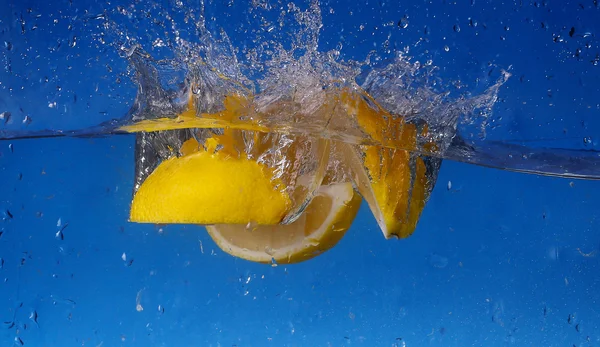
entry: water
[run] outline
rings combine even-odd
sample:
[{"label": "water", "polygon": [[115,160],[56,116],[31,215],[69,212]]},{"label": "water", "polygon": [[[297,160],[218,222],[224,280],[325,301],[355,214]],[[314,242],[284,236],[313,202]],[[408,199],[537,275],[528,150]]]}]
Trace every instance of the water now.
[{"label": "water", "polygon": [[[0,229],[2,321],[13,322],[0,329],[0,341],[9,346],[21,340],[25,346],[215,346],[310,345],[419,346],[596,345],[599,341],[598,290],[599,249],[598,182],[563,177],[597,178],[597,113],[598,71],[593,62],[598,51],[595,3],[514,2],[503,7],[482,1],[427,5],[420,2],[320,3],[321,22],[316,53],[308,58],[303,51],[283,61],[310,61],[319,76],[307,81],[327,84],[332,76],[355,76],[347,81],[373,93],[384,105],[388,89],[409,111],[413,106],[429,123],[438,124],[441,143],[447,144],[438,181],[413,237],[399,241],[384,240],[366,205],[339,246],[311,261],[293,266],[263,266],[235,259],[220,251],[200,226],[138,225],[126,222],[134,176],[135,136],[115,130],[137,117],[175,116],[185,104],[186,77],[203,69],[192,62],[214,51],[213,66],[242,85],[212,85],[216,93],[239,89],[250,95],[269,95],[267,85],[287,96],[286,84],[313,85],[290,75],[278,85],[270,72],[282,73],[274,52],[288,53],[295,37],[284,34],[293,28],[301,42],[314,42],[285,4],[258,0],[251,5],[236,1],[207,2],[203,24],[197,3],[96,4],[64,1],[50,4],[9,3],[1,13],[0,113],[4,112],[0,145]],[[235,62],[225,48],[196,49],[212,40],[199,38],[197,27],[204,25],[215,35],[222,26],[230,39],[213,39],[237,50]],[[408,72],[396,83],[400,88],[369,89],[368,78],[399,70]],[[500,168],[563,176],[559,179],[462,165],[460,161]],[[325,53],[339,51],[333,62],[351,67],[341,72]],[[262,71],[256,61],[273,61],[274,66]],[[471,104],[489,105],[491,109],[471,110]],[[283,51],[270,47],[269,42],[282,42]],[[285,17],[285,30],[279,28],[279,16]],[[462,140],[450,140],[455,128]],[[29,318],[37,311],[39,326]],[[298,2],[302,14],[310,5]],[[177,52],[193,53],[188,60]],[[512,74],[505,82],[502,70]],[[393,101],[384,106],[394,111]],[[338,138],[351,144],[358,140]]]},{"label": "water", "polygon": [[[600,155],[595,147],[593,138],[584,137],[583,143],[589,148],[577,149],[569,138],[566,146],[555,148],[559,138],[531,143],[488,138],[487,133],[498,127],[499,94],[511,76],[512,66],[492,66],[485,81],[478,78],[477,93],[467,86],[474,81],[446,81],[439,76],[439,68],[429,60],[424,62],[410,56],[411,50],[373,50],[362,60],[344,59],[342,42],[329,51],[321,48],[322,6],[316,1],[303,10],[292,2],[284,6],[251,6],[245,10],[261,25],[244,31],[247,36],[241,47],[236,47],[224,30],[209,30],[203,4],[177,4],[170,6],[160,3],[150,3],[144,6],[115,6],[97,14],[87,13],[80,19],[86,29],[87,45],[101,47],[103,53],[119,54],[120,60],[114,61],[120,68],[106,64],[107,78],[116,77],[116,85],[127,82],[136,86],[137,94],[129,103],[129,110],[98,125],[76,129],[38,129],[28,124],[35,117],[18,105],[5,107],[3,112],[4,128],[0,130],[0,139],[67,136],[92,137],[123,134],[122,127],[145,119],[172,118],[185,110],[189,90],[195,94],[197,116],[222,110],[224,96],[237,94],[254,100],[240,117],[218,125],[225,128],[233,121],[240,127],[251,127],[250,121],[261,123],[264,131],[300,134],[354,143],[403,148],[394,138],[375,140],[343,119],[348,116],[326,107],[332,96],[346,89],[369,97],[378,104],[374,109],[383,109],[395,117],[402,117],[410,121],[424,120],[430,128],[427,137],[419,142],[436,142],[437,150],[429,151],[421,147],[412,150],[431,156],[508,170],[564,177],[598,179]],[[50,111],[58,106],[56,100],[65,98],[62,86],[56,86],[57,94],[48,104]],[[76,108],[77,95],[73,93],[73,100],[60,102],[66,113]],[[71,34],[68,45],[72,48],[83,39]],[[397,25],[405,30],[409,25],[405,17]],[[20,122],[14,118],[25,112],[27,116]],[[113,114],[124,107],[100,113]],[[341,124],[331,126],[336,119],[341,119]]]}]

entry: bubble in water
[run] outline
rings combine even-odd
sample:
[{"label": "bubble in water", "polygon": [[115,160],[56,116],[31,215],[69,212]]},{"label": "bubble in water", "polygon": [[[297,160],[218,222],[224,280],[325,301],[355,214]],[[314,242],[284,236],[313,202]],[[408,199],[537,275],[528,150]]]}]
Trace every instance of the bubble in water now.
[{"label": "bubble in water", "polygon": [[11,117],[11,113],[7,111],[5,112],[0,113],[0,120],[3,120],[5,125],[6,124],[9,122],[9,121]]},{"label": "bubble in water", "polygon": [[444,48],[444,49],[447,53],[450,49],[448,45],[445,45]]},{"label": "bubble in water", "polygon": [[409,17],[405,16],[403,18],[402,17],[398,23],[398,26],[403,29],[405,29],[407,28],[409,24],[408,18]]},{"label": "bubble in water", "polygon": [[160,47],[164,47],[165,45],[165,43],[159,38],[158,38],[153,42],[152,46],[155,48]]},{"label": "bubble in water", "polygon": [[438,254],[431,254],[429,258],[429,264],[433,267],[441,269],[445,268],[448,264],[448,258]]},{"label": "bubble in water", "polygon": [[453,30],[458,33],[461,30],[459,25],[457,24],[456,23],[453,27]]}]

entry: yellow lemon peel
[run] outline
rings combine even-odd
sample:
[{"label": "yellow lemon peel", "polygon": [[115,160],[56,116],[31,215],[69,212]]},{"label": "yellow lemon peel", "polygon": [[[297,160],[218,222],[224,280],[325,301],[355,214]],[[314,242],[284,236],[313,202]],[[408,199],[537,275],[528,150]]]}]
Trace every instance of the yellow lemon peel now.
[{"label": "yellow lemon peel", "polygon": [[130,212],[130,220],[134,222],[159,223],[179,223],[212,224],[218,223],[245,224],[249,222],[268,225],[279,223],[291,207],[290,197],[283,191],[276,188],[282,184],[274,176],[272,170],[252,160],[230,157],[220,151],[213,153],[217,143],[209,140],[209,150],[192,150],[199,148],[189,139],[187,145],[182,148],[187,155],[175,157],[162,162],[142,184],[134,197]]}]

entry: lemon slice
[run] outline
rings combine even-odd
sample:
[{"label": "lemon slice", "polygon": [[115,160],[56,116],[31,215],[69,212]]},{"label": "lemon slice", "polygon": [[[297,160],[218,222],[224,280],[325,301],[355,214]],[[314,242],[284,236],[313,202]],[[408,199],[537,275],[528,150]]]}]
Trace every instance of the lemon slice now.
[{"label": "lemon slice", "polygon": [[[427,135],[427,125],[419,130],[415,124],[407,123],[404,117],[393,116],[365,94],[351,93],[341,93],[341,101],[348,115],[354,118],[360,127],[372,138],[380,143],[392,143],[395,148],[362,145],[356,146],[344,143],[337,147],[343,154],[344,160],[353,173],[353,179],[360,193],[366,200],[386,239],[393,238],[406,238],[413,233],[435,182],[435,173],[430,172],[423,157],[413,152],[417,147],[417,137]],[[427,150],[435,151],[435,145],[427,142],[424,146]]]},{"label": "lemon slice", "polygon": [[222,250],[231,255],[254,262],[267,263],[274,261],[278,263],[296,263],[310,259],[328,250],[337,244],[342,238],[351,225],[360,207],[361,197],[355,192],[351,183],[337,183],[321,186],[316,195],[299,218],[291,224],[272,226],[259,226],[253,229],[242,225],[216,225],[206,226],[209,235]]},{"label": "lemon slice", "polygon": [[[146,223],[186,223],[191,224],[238,223],[246,224],[250,222],[267,225],[280,223],[283,218],[291,207],[291,201],[288,195],[278,186],[282,186],[274,176],[271,169],[255,161],[242,158],[233,158],[219,152],[215,153],[203,150],[179,157],[174,157],[163,162],[148,176],[134,196],[130,211],[130,221]],[[189,151],[187,145],[182,148]]]}]

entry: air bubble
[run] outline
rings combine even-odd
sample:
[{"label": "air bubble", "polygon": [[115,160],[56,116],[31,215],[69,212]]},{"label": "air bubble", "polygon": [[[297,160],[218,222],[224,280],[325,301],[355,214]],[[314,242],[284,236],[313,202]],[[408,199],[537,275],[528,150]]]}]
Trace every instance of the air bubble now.
[{"label": "air bubble", "polygon": [[405,29],[407,28],[409,24],[408,18],[409,17],[405,16],[398,22],[398,26],[403,29]]},{"label": "air bubble", "polygon": [[447,53],[450,49],[448,45],[445,45],[444,48],[444,49]]},{"label": "air bubble", "polygon": [[453,30],[458,33],[461,30],[459,25],[457,24],[456,23],[453,27]]}]

